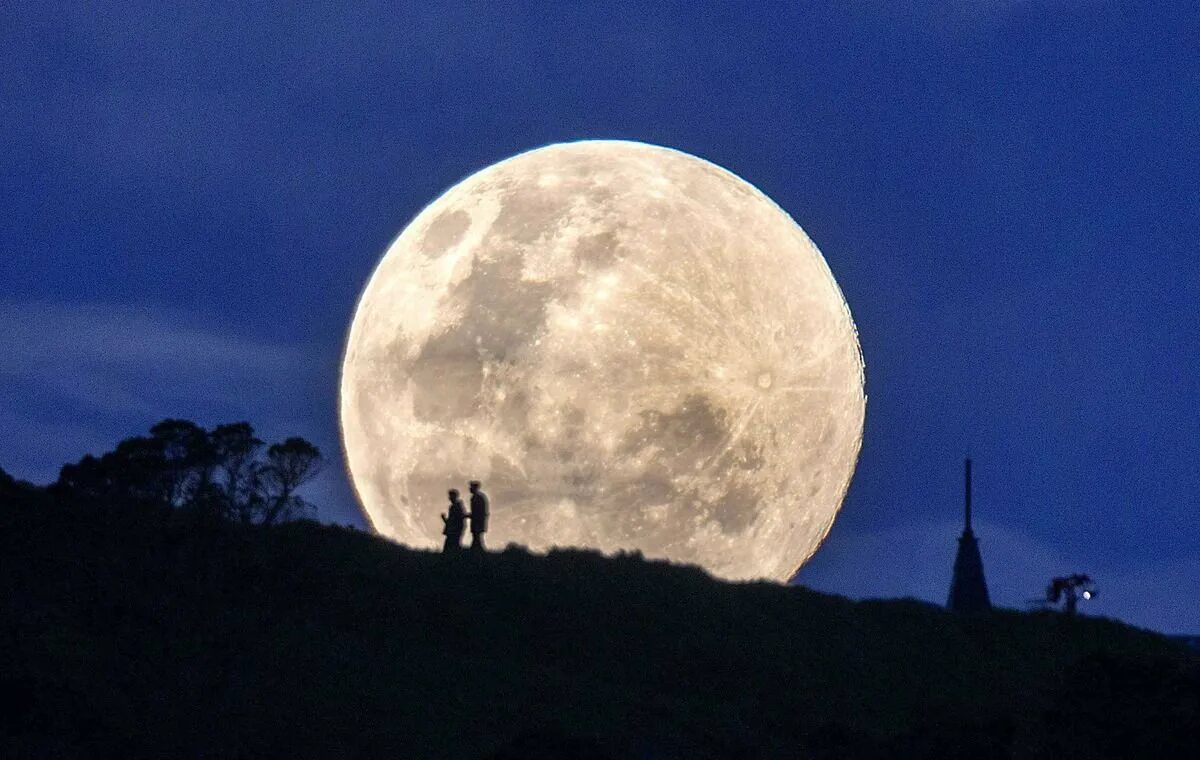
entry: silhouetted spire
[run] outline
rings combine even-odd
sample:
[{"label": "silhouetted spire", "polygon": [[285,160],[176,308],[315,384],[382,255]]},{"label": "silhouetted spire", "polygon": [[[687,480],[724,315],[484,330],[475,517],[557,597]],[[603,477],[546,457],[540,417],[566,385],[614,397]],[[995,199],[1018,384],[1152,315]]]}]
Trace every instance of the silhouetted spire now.
[{"label": "silhouetted spire", "polygon": [[973,535],[971,521],[972,492],[971,475],[971,461],[968,457],[965,461],[965,468],[964,473],[965,477],[964,494],[965,510],[964,531],[964,535]]},{"label": "silhouetted spire", "polygon": [[985,611],[991,609],[978,543],[971,526],[971,461],[968,457],[965,461],[965,488],[964,531],[960,538],[947,605],[953,611],[966,612]]}]

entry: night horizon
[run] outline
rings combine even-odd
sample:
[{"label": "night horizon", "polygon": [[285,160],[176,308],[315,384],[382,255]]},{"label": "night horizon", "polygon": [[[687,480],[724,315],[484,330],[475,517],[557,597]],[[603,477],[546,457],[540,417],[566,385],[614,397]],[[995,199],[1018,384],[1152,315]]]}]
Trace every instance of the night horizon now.
[{"label": "night horizon", "polygon": [[1200,354],[1194,314],[1200,300],[1199,69],[1200,20],[1189,3],[1113,4],[1001,3],[962,6],[934,3],[781,11],[768,22],[715,5],[513,14],[452,4],[399,19],[356,6],[292,15],[125,6],[109,12],[1,10],[0,207],[0,424],[0,468],[39,485],[52,482],[63,464],[106,451],[165,417],[193,419],[205,426],[247,419],[270,441],[298,434],[318,444],[329,465],[306,492],[324,522],[367,527],[344,469],[337,406],[341,358],[360,293],[389,244],[427,204],[468,175],[513,155],[553,143],[589,139],[630,139],[685,151],[729,169],[777,202],[819,246],[853,314],[866,365],[866,418],[861,456],[832,532],[796,577],[806,587],[856,598],[909,597],[945,604],[962,520],[962,459],[974,460],[974,525],[993,605],[1025,610],[1054,576],[1088,572],[1100,592],[1079,611],[1173,634],[1200,633],[1200,613],[1185,593],[1200,577],[1197,450]]}]

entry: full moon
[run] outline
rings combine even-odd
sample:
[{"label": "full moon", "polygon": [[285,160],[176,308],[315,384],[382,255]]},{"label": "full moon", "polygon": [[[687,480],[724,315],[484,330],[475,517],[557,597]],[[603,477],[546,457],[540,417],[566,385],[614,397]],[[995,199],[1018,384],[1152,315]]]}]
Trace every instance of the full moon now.
[{"label": "full moon", "polygon": [[376,531],[412,547],[438,547],[447,489],[480,479],[491,501],[488,545],[520,544],[539,552],[558,545],[641,551],[645,556],[699,565],[720,578],[786,580],[814,553],[832,526],[857,463],[865,414],[864,368],[849,309],[822,255],[798,224],[755,187],[717,165],[675,150],[629,141],[583,141],[541,147],[489,166],[452,187],[422,211],[389,247],[364,290],[350,329],[342,370],[340,405],[342,433],[350,477]]}]

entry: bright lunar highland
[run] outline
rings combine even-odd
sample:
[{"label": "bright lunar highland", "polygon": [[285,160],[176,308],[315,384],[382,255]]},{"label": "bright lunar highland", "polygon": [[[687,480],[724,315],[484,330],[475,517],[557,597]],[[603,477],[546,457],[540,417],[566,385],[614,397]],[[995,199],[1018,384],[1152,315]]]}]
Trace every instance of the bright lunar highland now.
[{"label": "bright lunar highland", "polygon": [[342,372],[341,425],[350,474],[367,514],[379,533],[418,548],[439,546],[447,489],[479,478],[492,503],[488,545],[580,546],[609,551],[638,549],[647,556],[700,565],[719,577],[787,579],[816,549],[831,527],[847,490],[860,449],[865,407],[863,365],[851,313],[820,252],[791,218],[756,188],[715,164],[675,150],[626,141],[584,141],[543,147],[503,161],[462,180],[423,210],[393,243],[368,282],[351,325]]}]

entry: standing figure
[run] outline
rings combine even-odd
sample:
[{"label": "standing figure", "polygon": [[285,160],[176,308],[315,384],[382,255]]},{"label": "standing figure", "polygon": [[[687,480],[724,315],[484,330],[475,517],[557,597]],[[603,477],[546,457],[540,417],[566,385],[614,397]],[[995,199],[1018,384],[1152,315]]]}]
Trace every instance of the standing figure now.
[{"label": "standing figure", "polygon": [[461,540],[465,529],[466,515],[464,506],[457,489],[449,489],[448,494],[450,503],[448,513],[440,515],[444,524],[443,533],[445,539],[442,552],[449,554],[458,552],[461,547]]},{"label": "standing figure", "polygon": [[487,496],[480,488],[480,482],[474,480],[469,482],[470,498],[470,528],[472,535],[471,550],[481,552],[485,550],[484,539],[484,534],[487,530],[487,525],[489,514],[489,504]]}]

